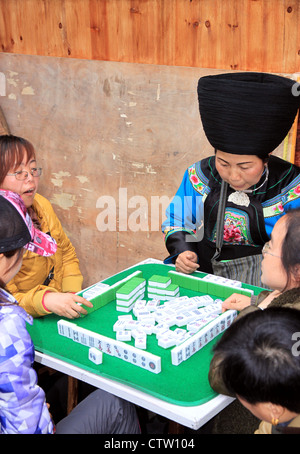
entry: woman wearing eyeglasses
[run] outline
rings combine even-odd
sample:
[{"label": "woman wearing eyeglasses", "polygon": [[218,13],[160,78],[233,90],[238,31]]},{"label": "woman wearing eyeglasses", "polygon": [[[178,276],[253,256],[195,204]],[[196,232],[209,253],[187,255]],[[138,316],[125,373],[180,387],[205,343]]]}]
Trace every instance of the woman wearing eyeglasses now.
[{"label": "woman wearing eyeglasses", "polygon": [[223,302],[223,310],[234,309],[241,311],[241,315],[259,308],[264,309],[270,306],[283,306],[292,307],[300,310],[300,209],[295,209],[290,211],[277,221],[272,232],[270,241],[266,243],[263,249],[263,259],[261,267],[262,272],[261,277],[262,283],[274,291],[264,290],[257,296],[251,298],[240,295],[234,294]]},{"label": "woman wearing eyeglasses", "polygon": [[74,247],[65,233],[59,220],[56,215],[50,202],[45,198],[37,193],[39,181],[42,170],[37,164],[35,151],[33,145],[25,139],[11,135],[2,135],[0,139],[0,188],[12,191],[21,196],[35,226],[42,231],[49,234],[57,242],[57,252],[52,256],[38,256],[29,250],[25,252],[22,267],[18,274],[7,284],[7,288],[26,311],[34,317],[43,316],[52,313],[72,319],[79,317],[81,313],[86,314],[84,306],[93,307],[90,302],[74,293],[81,291],[83,279]]},{"label": "woman wearing eyeglasses", "polygon": [[[271,236],[271,240],[263,247],[263,258],[261,268],[261,278],[264,285],[269,287],[273,290],[265,290],[251,298],[234,294],[223,302],[223,310],[234,309],[240,311],[237,320],[241,319],[248,314],[255,311],[268,310],[274,308],[289,308],[300,310],[300,208],[289,211],[275,223]],[[258,426],[260,420],[253,420],[253,416],[243,410],[239,402],[235,401],[215,418],[214,429],[216,433],[252,433]],[[209,373],[209,381],[212,388],[219,394],[232,395],[225,386],[222,376],[222,365],[223,355],[216,352],[211,361]],[[263,433],[271,433],[271,424],[268,431]],[[237,430],[246,430],[241,432]]]}]

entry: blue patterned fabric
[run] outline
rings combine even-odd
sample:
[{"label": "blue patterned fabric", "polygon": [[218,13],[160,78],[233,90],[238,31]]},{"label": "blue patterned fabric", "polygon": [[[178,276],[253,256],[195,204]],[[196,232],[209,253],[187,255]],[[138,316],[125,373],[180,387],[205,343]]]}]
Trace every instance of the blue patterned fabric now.
[{"label": "blue patterned fabric", "polygon": [[2,289],[0,289],[0,433],[5,434],[51,434],[54,430],[54,426],[46,404],[44,391],[37,384],[37,376],[35,371],[32,367],[34,359],[34,346],[26,328],[26,322],[32,324],[34,320],[18,304],[14,298]]},{"label": "blue patterned fabric", "polygon": [[[215,162],[215,156],[211,156],[195,163],[186,170],[178,190],[166,211],[166,220],[161,224],[166,247],[170,255],[165,259],[164,263],[174,263],[178,255],[185,251],[192,251],[197,254],[201,272],[213,273],[210,261],[215,251],[217,213],[219,204],[221,185],[221,178],[216,169]],[[290,209],[300,207],[300,168],[275,156],[270,156],[268,161],[269,177],[266,181],[264,172],[260,180],[252,189],[252,193],[249,196],[250,203],[248,207],[237,205],[227,199],[225,214],[223,243],[220,260],[232,260],[246,256],[260,254],[263,246],[269,239],[276,221]],[[228,187],[228,198],[235,190]]]}]

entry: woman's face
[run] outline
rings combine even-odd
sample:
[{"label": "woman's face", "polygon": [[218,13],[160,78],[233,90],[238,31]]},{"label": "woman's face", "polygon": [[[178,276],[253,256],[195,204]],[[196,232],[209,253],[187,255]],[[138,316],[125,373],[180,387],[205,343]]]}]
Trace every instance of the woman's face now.
[{"label": "woman's face", "polygon": [[216,153],[216,168],[221,178],[229,184],[234,190],[240,191],[248,189],[259,182],[265,167],[262,159],[254,155],[239,155],[227,153],[217,150]]},{"label": "woman's face", "polygon": [[34,197],[38,189],[39,177],[33,177],[30,172],[31,169],[36,167],[36,162],[35,157],[28,163],[26,150],[24,152],[23,160],[19,167],[11,168],[8,173],[13,173],[24,170],[28,172],[28,176],[23,180],[19,180],[13,175],[6,175],[0,188],[15,192],[19,194],[23,200],[26,207],[27,208],[31,206],[33,202]]},{"label": "woman's face", "polygon": [[287,274],[282,264],[281,255],[282,257],[282,244],[286,234],[287,229],[286,220],[286,216],[282,216],[276,223],[272,231],[271,240],[266,244],[265,249],[263,253],[263,258],[261,268],[262,271],[261,278],[263,284],[266,285],[272,289],[282,291],[285,287],[287,283]]}]

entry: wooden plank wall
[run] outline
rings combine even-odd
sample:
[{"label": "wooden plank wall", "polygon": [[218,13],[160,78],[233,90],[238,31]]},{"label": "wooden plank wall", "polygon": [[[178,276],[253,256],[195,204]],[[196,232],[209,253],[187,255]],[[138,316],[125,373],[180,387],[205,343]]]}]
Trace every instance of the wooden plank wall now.
[{"label": "wooden plank wall", "polygon": [[291,73],[299,71],[300,63],[300,0],[0,0],[0,43],[2,51],[12,53],[112,61],[166,65],[186,66],[221,69],[252,70]]},{"label": "wooden plank wall", "polygon": [[[163,206],[174,194],[188,165],[213,152],[202,131],[197,104],[196,87],[199,76],[231,70],[255,70],[291,74],[299,70],[299,1],[273,0],[131,0],[0,0],[0,77],[0,104],[12,133],[26,137],[35,145],[44,172],[40,185],[40,192],[51,200],[78,253],[86,286],[149,257],[164,259],[166,253],[159,227],[163,217]],[[99,227],[108,221],[113,221],[108,230],[102,232]]]}]

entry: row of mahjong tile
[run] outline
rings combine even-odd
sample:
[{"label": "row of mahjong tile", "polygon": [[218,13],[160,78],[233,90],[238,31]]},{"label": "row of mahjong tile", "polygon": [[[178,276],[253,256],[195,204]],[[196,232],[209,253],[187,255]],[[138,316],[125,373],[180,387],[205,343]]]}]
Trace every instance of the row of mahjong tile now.
[{"label": "row of mahjong tile", "polygon": [[[205,295],[190,298],[186,296],[167,301],[161,306],[159,300],[153,300],[148,302],[145,300],[139,300],[134,304],[133,313],[138,320],[133,319],[131,314],[120,315],[112,328],[116,333],[116,339],[123,341],[131,341],[132,337],[135,339],[135,347],[147,349],[147,335],[155,334],[158,341],[158,345],[164,348],[168,348],[181,343],[198,331],[220,314],[222,310],[222,300],[213,300],[209,295]],[[174,325],[178,327],[173,330],[169,328]],[[186,329],[181,328],[186,325]]]},{"label": "row of mahjong tile", "polygon": [[171,351],[171,359],[172,365],[178,365],[182,362],[187,360],[230,326],[236,317],[238,312],[234,310],[229,310],[214,319],[200,330],[194,334],[184,342],[178,346],[174,347]]},{"label": "row of mahjong tile", "polygon": [[212,282],[223,285],[230,286],[228,287],[242,288],[242,282],[235,280],[234,280],[211,274],[207,274],[207,275],[200,279],[203,281]]},{"label": "row of mahjong tile", "polygon": [[[102,363],[102,353],[106,353],[155,373],[161,372],[161,358],[145,351],[141,352],[139,349],[121,342],[80,327],[72,323],[65,320],[59,320],[57,324],[58,326],[58,333],[76,342],[89,347],[89,359],[97,364]],[[185,341],[171,350],[171,361],[173,365],[178,365],[189,358],[203,347],[215,337],[229,327],[236,316],[238,312],[230,310],[217,317],[197,332],[188,337]]]},{"label": "row of mahjong tile", "polygon": [[82,293],[82,296],[88,300],[92,299],[97,296],[105,292],[109,289],[110,286],[107,284],[100,282],[87,289]]},{"label": "row of mahjong tile", "polygon": [[[134,302],[138,299],[144,299],[146,287],[146,280],[142,278],[138,281],[136,281],[137,277],[132,278],[125,284],[123,284],[117,293],[117,309],[124,312],[129,312],[132,308]],[[172,298],[179,295],[179,285],[172,283],[171,277],[167,276],[153,275],[148,281],[148,298],[166,297],[164,299]],[[83,296],[89,300],[107,291],[111,287],[108,285],[101,282],[87,289],[83,292]],[[208,274],[200,281],[207,281],[229,286],[232,287],[242,287],[241,282],[224,278],[222,277]],[[128,295],[128,292],[133,294],[131,299]],[[192,279],[196,279],[189,276]]]},{"label": "row of mahjong tile", "polygon": [[81,327],[71,322],[62,319],[57,322],[58,332],[61,335],[75,342],[89,347],[89,359],[96,364],[102,364],[102,355],[99,353],[104,353],[118,358],[138,366],[155,373],[161,372],[161,358],[158,356],[146,351],[143,351],[135,347],[94,332]]}]

